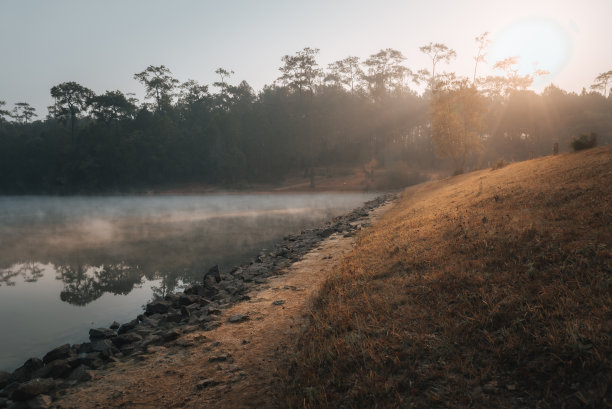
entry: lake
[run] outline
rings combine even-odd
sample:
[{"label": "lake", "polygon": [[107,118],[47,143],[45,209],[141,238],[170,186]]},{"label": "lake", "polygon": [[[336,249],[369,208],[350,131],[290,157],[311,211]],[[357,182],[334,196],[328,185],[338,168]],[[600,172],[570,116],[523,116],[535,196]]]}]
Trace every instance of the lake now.
[{"label": "lake", "polygon": [[121,323],[132,319],[142,312],[144,305],[152,299],[183,288],[193,282],[201,281],[203,273],[217,263],[224,272],[233,266],[247,262],[287,234],[314,227],[325,221],[359,206],[377,195],[362,193],[318,193],[314,194],[224,194],[172,196],[64,197],[0,197],[0,357],[0,370],[12,371],[32,355],[40,357],[54,347],[64,343],[77,343],[87,340],[89,327],[107,327],[115,320]]}]

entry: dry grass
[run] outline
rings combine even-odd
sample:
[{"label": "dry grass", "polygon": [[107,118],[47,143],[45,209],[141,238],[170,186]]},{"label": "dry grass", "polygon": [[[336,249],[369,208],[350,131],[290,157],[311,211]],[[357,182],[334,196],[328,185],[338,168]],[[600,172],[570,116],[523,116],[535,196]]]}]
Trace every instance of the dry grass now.
[{"label": "dry grass", "polygon": [[409,188],[394,208],[359,240],[356,248],[333,273],[320,291],[313,307],[311,324],[300,340],[297,353],[290,357],[287,370],[288,382],[279,404],[284,407],[305,408],[464,408],[505,408],[532,407],[547,408],[612,407],[612,149],[608,147],[511,164],[495,171],[485,170]]}]

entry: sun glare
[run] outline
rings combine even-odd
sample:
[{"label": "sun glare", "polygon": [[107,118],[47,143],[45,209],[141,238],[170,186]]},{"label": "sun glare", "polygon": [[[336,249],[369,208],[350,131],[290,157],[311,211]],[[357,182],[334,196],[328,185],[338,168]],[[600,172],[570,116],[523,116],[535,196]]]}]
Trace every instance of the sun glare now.
[{"label": "sun glare", "polygon": [[552,20],[544,18],[534,18],[526,20],[522,20],[507,27],[497,35],[494,39],[488,59],[491,66],[496,62],[508,57],[518,56],[518,72],[523,75],[532,73],[536,70],[544,70],[550,73],[542,79],[549,81],[561,71],[568,61],[570,53],[570,42],[568,34],[559,24]]}]

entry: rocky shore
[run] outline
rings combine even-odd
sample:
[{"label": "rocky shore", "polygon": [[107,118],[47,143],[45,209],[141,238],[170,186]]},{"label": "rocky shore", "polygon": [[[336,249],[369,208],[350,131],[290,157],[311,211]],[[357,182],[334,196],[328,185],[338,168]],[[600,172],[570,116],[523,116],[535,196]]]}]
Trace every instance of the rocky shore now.
[{"label": "rocky shore", "polygon": [[96,370],[107,368],[113,364],[172,342],[178,342],[183,334],[198,331],[211,331],[225,322],[236,323],[250,319],[245,315],[224,316],[224,311],[237,302],[249,300],[248,292],[256,285],[265,283],[269,277],[281,274],[284,269],[296,262],[323,240],[336,232],[349,237],[368,224],[357,222],[366,218],[370,212],[393,198],[392,194],[386,194],[366,203],[362,206],[345,215],[337,217],[319,228],[305,230],[298,234],[286,236],[271,252],[259,254],[250,264],[237,267],[226,273],[213,268],[203,278],[202,283],[190,286],[181,293],[168,294],[163,300],[157,300],[148,304],[144,313],[133,320],[122,324],[115,322],[108,328],[92,328],[89,333],[90,342],[72,345],[66,344],[49,351],[42,359],[32,357],[12,373],[0,372],[0,408],[46,408],[51,406],[53,400],[62,394],[63,390],[94,379]]}]

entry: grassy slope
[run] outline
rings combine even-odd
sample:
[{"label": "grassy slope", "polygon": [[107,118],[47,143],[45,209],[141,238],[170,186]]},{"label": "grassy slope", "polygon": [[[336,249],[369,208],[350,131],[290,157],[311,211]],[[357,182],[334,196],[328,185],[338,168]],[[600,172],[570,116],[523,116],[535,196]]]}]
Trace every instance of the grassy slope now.
[{"label": "grassy slope", "polygon": [[301,339],[287,371],[289,380],[280,405],[287,407],[393,408],[398,407],[543,408],[610,407],[612,401],[612,151],[609,147],[512,164],[495,171],[487,170],[411,187],[383,219],[358,240],[355,250],[345,259],[322,288],[313,308],[312,323]]}]

